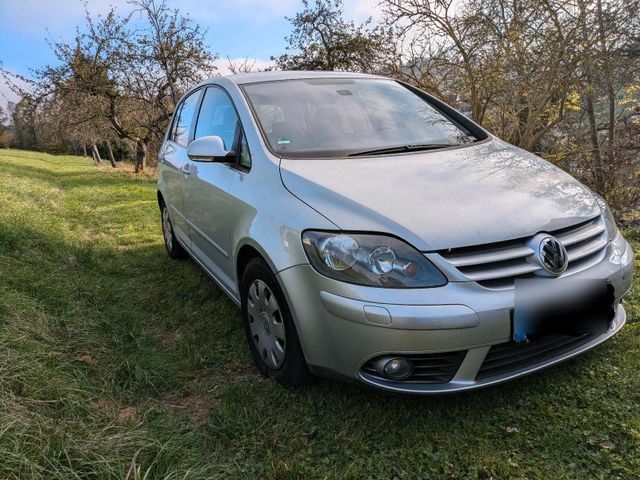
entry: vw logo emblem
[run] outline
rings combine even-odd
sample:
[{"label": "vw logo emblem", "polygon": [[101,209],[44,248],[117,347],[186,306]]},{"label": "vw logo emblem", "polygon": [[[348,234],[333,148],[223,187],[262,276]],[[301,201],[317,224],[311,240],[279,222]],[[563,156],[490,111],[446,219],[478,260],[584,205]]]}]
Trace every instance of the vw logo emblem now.
[{"label": "vw logo emblem", "polygon": [[566,250],[560,241],[553,237],[547,236],[540,241],[538,249],[538,256],[542,267],[549,273],[555,276],[562,274],[567,269],[568,263],[568,255]]}]

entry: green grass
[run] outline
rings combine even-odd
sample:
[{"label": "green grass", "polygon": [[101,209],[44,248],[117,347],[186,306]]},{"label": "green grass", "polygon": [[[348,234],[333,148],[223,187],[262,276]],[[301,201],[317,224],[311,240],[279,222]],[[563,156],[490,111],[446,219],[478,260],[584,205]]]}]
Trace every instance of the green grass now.
[{"label": "green grass", "polygon": [[[172,262],[163,251],[153,178],[96,168],[86,159],[0,149],[0,478],[42,479],[99,478],[303,478],[404,479],[475,478],[640,479],[640,299],[638,281],[627,301],[629,323],[618,336],[590,353],[555,368],[504,385],[472,393],[438,397],[395,396],[328,381],[291,392],[255,374],[245,341],[238,310],[192,261]],[[640,252],[640,230],[624,232]]]}]

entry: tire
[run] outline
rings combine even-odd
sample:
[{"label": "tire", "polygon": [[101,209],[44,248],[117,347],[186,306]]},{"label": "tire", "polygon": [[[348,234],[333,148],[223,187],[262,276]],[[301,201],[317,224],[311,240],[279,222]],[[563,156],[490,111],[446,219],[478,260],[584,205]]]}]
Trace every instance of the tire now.
[{"label": "tire", "polygon": [[187,257],[187,254],[177,239],[174,232],[171,222],[168,209],[165,203],[163,201],[160,206],[161,214],[161,220],[164,242],[167,253],[173,259],[182,259]]},{"label": "tire", "polygon": [[253,258],[247,265],[243,273],[240,286],[242,316],[248,343],[258,370],[266,377],[274,378],[277,382],[286,387],[296,387],[311,384],[315,378],[307,366],[291,314],[283,293],[274,274],[262,258]]}]

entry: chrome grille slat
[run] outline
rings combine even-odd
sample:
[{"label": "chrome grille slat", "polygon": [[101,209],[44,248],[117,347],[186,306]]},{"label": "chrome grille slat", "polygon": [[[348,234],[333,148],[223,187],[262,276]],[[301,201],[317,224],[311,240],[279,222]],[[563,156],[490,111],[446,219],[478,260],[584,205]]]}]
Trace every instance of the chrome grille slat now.
[{"label": "chrome grille slat", "polygon": [[484,280],[518,276],[534,272],[540,269],[538,265],[523,263],[521,265],[492,268],[486,268],[486,269],[474,272],[464,272],[465,276],[470,279],[476,281],[480,281]]},{"label": "chrome grille slat", "polygon": [[606,228],[603,223],[591,223],[577,230],[562,234],[557,235],[556,238],[566,247],[596,236],[604,232]]},{"label": "chrome grille slat", "polygon": [[575,261],[590,255],[600,250],[606,246],[607,242],[606,238],[601,238],[594,241],[573,249],[567,249],[568,256],[569,262]]},{"label": "chrome grille slat", "polygon": [[533,249],[527,246],[518,246],[510,248],[498,249],[493,251],[489,251],[482,253],[459,255],[450,259],[449,262],[454,266],[459,267],[483,264],[515,259],[528,256],[534,253]]},{"label": "chrome grille slat", "polygon": [[[489,289],[512,289],[516,278],[524,278],[532,276],[541,268],[531,257],[537,253],[528,243],[533,236],[490,244],[465,247],[441,251],[437,253],[465,278],[477,282]],[[569,275],[583,270],[602,260],[607,243],[607,234],[603,218],[599,216],[573,226],[542,233],[547,233],[557,238],[567,249],[569,265],[564,275]]]}]

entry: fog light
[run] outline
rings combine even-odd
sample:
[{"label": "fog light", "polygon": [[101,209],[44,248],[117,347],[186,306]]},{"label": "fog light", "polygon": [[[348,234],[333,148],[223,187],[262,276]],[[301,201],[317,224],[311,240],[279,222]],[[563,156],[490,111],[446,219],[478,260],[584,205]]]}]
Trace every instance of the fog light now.
[{"label": "fog light", "polygon": [[408,359],[401,357],[390,358],[386,357],[379,360],[376,365],[378,373],[391,380],[398,381],[408,378],[413,372],[414,368],[412,362]]}]

